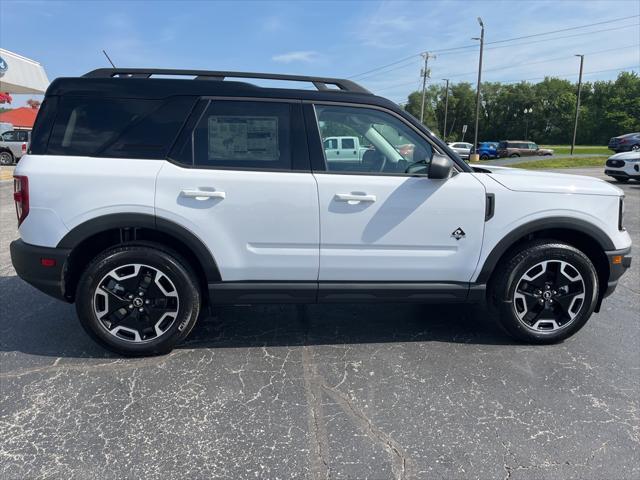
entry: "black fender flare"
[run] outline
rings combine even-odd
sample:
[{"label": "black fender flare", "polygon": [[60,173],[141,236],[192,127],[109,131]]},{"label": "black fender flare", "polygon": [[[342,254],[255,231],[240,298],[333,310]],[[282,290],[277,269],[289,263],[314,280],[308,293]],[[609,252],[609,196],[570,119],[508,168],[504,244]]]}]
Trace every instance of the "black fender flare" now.
[{"label": "black fender flare", "polygon": [[113,229],[138,229],[143,228],[157,231],[169,236],[184,244],[195,256],[204,270],[207,282],[217,282],[221,281],[220,271],[212,254],[200,238],[184,227],[166,219],[147,214],[137,213],[115,213],[97,217],[80,224],[72,229],[59,241],[57,248],[73,250],[80,243],[93,236]]},{"label": "black fender flare", "polygon": [[481,269],[476,281],[478,283],[485,283],[489,280],[501,257],[514,245],[520,240],[528,235],[533,234],[540,231],[558,229],[569,230],[583,234],[589,237],[600,245],[604,252],[608,251],[615,250],[615,245],[607,234],[598,227],[586,221],[570,217],[551,217],[536,220],[523,224],[512,231],[500,240],[487,257]]}]

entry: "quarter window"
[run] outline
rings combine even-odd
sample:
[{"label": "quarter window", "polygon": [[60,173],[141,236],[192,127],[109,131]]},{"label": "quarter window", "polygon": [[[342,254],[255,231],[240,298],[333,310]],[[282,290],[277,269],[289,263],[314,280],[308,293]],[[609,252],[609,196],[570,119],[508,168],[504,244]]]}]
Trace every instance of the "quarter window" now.
[{"label": "quarter window", "polygon": [[[326,170],[332,172],[382,174],[425,174],[433,152],[432,145],[420,136],[416,132],[393,115],[375,109],[339,106],[316,105],[315,108],[320,134],[323,141]],[[327,148],[326,138],[343,136],[357,137],[361,146],[355,155],[339,155]],[[355,149],[355,142],[352,137],[353,146],[351,150]]]}]

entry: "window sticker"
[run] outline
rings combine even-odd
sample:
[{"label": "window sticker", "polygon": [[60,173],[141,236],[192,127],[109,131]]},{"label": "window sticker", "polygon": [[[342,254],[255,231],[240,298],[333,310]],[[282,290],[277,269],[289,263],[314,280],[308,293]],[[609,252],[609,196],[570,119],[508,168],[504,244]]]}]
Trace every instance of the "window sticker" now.
[{"label": "window sticker", "polygon": [[226,159],[244,161],[248,160],[265,161],[275,161],[279,160],[278,135],[278,116],[245,116],[215,115],[208,118],[208,160]]}]

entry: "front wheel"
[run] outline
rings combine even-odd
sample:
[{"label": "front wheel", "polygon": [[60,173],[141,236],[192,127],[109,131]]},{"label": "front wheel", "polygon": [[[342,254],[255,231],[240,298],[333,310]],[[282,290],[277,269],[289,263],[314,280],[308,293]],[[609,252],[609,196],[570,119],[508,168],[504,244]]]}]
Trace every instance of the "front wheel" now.
[{"label": "front wheel", "polygon": [[488,160],[489,158],[490,157],[486,154],[482,154],[481,156],[480,154],[480,159],[483,160]]},{"label": "front wheel", "polygon": [[511,158],[515,158],[520,157],[520,155],[516,153],[514,153],[508,156]]},{"label": "front wheel", "polygon": [[640,144],[637,144],[632,146],[632,151],[640,151]]},{"label": "front wheel", "polygon": [[79,282],[76,297],[76,309],[82,326],[91,337],[104,347],[119,354],[131,356],[141,356],[168,353],[176,344],[185,339],[195,324],[200,310],[201,296],[196,276],[186,262],[175,253],[159,247],[132,245],[118,247],[107,251],[97,257],[84,272]]},{"label": "front wheel", "polygon": [[498,309],[500,323],[511,336],[530,343],[554,343],[564,340],[582,328],[594,311],[597,302],[598,286],[598,278],[593,264],[582,252],[569,245],[548,240],[531,243],[515,251],[502,262],[502,267],[496,273],[490,287],[491,299]]}]

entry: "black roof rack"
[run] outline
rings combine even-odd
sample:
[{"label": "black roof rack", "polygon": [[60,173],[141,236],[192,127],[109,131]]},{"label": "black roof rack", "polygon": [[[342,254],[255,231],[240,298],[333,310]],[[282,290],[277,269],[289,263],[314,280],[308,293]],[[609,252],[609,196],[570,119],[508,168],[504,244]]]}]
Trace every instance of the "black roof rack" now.
[{"label": "black roof rack", "polygon": [[149,78],[155,75],[190,76],[194,76],[196,80],[223,80],[228,77],[235,78],[249,78],[290,81],[309,82],[313,84],[319,91],[329,91],[336,90],[327,86],[332,85],[341,91],[364,93],[372,93],[358,84],[349,80],[344,79],[268,73],[215,71],[201,70],[159,69],[131,68],[101,68],[87,73],[82,77],[93,78],[113,78],[117,77],[132,78]]}]

